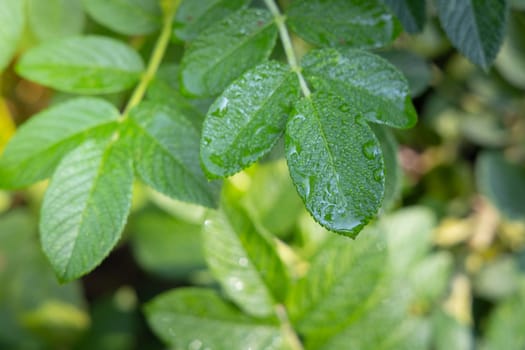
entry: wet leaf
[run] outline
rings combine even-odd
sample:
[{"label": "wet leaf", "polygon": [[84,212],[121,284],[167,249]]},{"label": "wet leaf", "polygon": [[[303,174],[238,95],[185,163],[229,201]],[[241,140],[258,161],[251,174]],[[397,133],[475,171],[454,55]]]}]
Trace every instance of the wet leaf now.
[{"label": "wet leaf", "polygon": [[338,96],[348,105],[349,113],[356,115],[360,115],[373,122],[400,128],[408,128],[414,126],[417,120],[416,112],[411,101],[408,83],[402,74],[391,64],[379,56],[363,51],[350,49],[339,51],[335,49],[323,49],[310,52],[302,59],[302,64],[306,77],[317,90],[327,91]]},{"label": "wet leaf", "polygon": [[374,133],[362,118],[351,113],[346,105],[333,96],[322,94],[314,94],[309,98],[305,98],[298,102],[287,125],[286,134],[286,155],[292,179],[309,212],[323,226],[330,230],[353,237],[376,215],[383,199],[385,182],[384,163],[380,145]]},{"label": "wet leaf", "polygon": [[225,177],[236,173],[259,159],[271,149],[283,133],[292,103],[299,97],[297,76],[285,66],[273,61],[264,63],[247,72],[240,78],[231,84],[211,106],[204,122],[201,144],[201,160],[208,177]]},{"label": "wet leaf", "polygon": [[234,80],[247,70],[264,61],[270,54],[274,46],[277,35],[277,28],[274,24],[272,15],[267,10],[257,9],[248,9],[239,11],[207,28],[190,44],[182,59],[181,66],[181,76],[182,88],[187,94],[201,96],[211,96],[220,93]]}]

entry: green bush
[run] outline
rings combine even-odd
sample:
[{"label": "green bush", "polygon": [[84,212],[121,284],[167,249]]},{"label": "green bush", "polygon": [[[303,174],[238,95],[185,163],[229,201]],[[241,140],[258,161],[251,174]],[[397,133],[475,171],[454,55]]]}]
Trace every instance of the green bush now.
[{"label": "green bush", "polygon": [[525,337],[525,90],[524,1],[415,0],[185,0],[0,0],[0,61],[2,97],[0,101],[0,203],[0,349],[146,349],[169,348],[194,350],[217,349],[524,349]]}]

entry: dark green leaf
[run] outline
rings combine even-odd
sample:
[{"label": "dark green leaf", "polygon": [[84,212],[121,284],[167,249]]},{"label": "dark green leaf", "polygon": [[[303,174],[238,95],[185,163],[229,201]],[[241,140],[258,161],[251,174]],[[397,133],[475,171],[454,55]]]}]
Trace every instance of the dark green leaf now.
[{"label": "dark green leaf", "polygon": [[136,259],[142,268],[153,273],[166,278],[180,278],[187,277],[188,273],[205,267],[205,262],[202,250],[201,225],[194,224],[186,222],[160,211],[146,211],[134,215],[130,224],[131,242]]},{"label": "dark green leaf", "polygon": [[292,117],[288,121],[286,132],[286,155],[292,179],[309,212],[323,226],[330,230],[354,237],[377,213],[383,197],[385,184],[383,159],[379,142],[363,118],[354,116],[345,105],[336,98],[328,95],[315,94],[309,98],[305,98],[297,103]]},{"label": "dark green leaf", "polygon": [[261,350],[265,349],[276,350],[283,348],[283,342],[279,327],[275,322],[253,319],[246,316],[231,304],[226,302],[213,291],[193,288],[185,288],[166,293],[157,297],[147,305],[145,310],[148,322],[156,334],[167,343],[182,349],[246,349]]},{"label": "dark green leaf", "polygon": [[475,1],[469,0],[458,0],[454,1],[446,0],[437,0],[436,3],[439,17],[444,30],[454,46],[463,54],[473,62],[483,68],[487,68],[491,65],[497,54],[503,41],[508,7],[506,0],[479,0]]},{"label": "dark green leaf", "polygon": [[133,179],[133,168],[131,158],[123,146],[116,141],[108,143],[91,140],[86,142],[68,154],[58,166],[45,195],[42,207],[40,227],[42,247],[61,281],[69,281],[79,277],[95,268],[107,255],[119,240],[131,206],[131,198]]},{"label": "dark green leaf", "polygon": [[422,0],[382,0],[390,7],[400,20],[404,27],[407,32],[412,33],[418,33],[422,31],[425,25],[426,21],[426,1]]},{"label": "dark green leaf", "polygon": [[131,126],[135,152],[135,166],[138,176],[149,186],[173,198],[210,207],[216,206],[219,189],[218,183],[210,182],[205,178],[199,163],[199,133],[187,119],[177,111],[166,105],[144,102],[131,112]]},{"label": "dark green leaf", "polygon": [[510,13],[506,39],[504,42],[495,62],[495,66],[507,81],[522,89],[525,88],[525,13],[522,11],[514,11]]},{"label": "dark green leaf", "polygon": [[24,13],[24,2],[20,0],[2,0],[0,3],[0,23],[2,23],[2,28],[0,31],[0,72],[9,64],[18,46],[24,27],[25,22]]},{"label": "dark green leaf", "polygon": [[49,0],[45,1],[37,0],[27,0],[27,14],[30,27],[35,36],[42,41],[60,38],[68,36],[77,35],[81,33],[84,25],[84,14],[81,0]]},{"label": "dark green leaf", "polygon": [[268,316],[274,313],[275,305],[283,300],[287,289],[288,279],[283,265],[277,253],[273,244],[260,234],[243,209],[225,201],[221,204],[221,210],[210,212],[204,224],[204,245],[205,257],[212,272],[219,281],[228,296],[238,304],[240,308],[255,316]]},{"label": "dark green leaf", "polygon": [[27,123],[22,126],[8,144],[0,160],[0,171],[2,175],[0,182],[0,187],[11,188],[20,188],[49,177],[60,160],[64,155],[90,137],[102,134],[108,135],[117,128],[118,111],[115,107],[101,99],[89,98],[77,98],[48,109],[32,117]]},{"label": "dark green leaf", "polygon": [[287,22],[293,31],[309,42],[321,46],[350,46],[360,48],[377,48],[387,45],[393,41],[402,30],[397,20],[379,0],[295,0],[287,11]]},{"label": "dark green leaf", "polygon": [[212,25],[219,20],[248,5],[250,0],[202,0],[198,1],[192,0],[184,0],[181,4],[175,16],[174,29],[174,33],[177,38],[184,41],[190,41],[194,39],[204,30]]},{"label": "dark green leaf", "polygon": [[56,89],[71,93],[92,94],[112,93],[125,90],[133,86],[140,77],[144,67],[142,60],[136,51],[127,45],[114,39],[96,36],[82,36],[47,42],[30,50],[22,57],[17,66],[17,72],[25,78]]},{"label": "dark green leaf", "polygon": [[377,55],[358,50],[351,50],[339,51],[335,49],[314,50],[305,56],[302,63],[306,77],[316,89],[330,92],[338,96],[347,103],[351,114],[361,115],[370,121],[399,128],[408,128],[414,126],[417,120],[417,115],[411,101],[408,83],[402,74],[391,64]]},{"label": "dark green leaf", "polygon": [[212,105],[205,119],[201,141],[201,160],[204,168],[209,177],[225,177],[236,173],[259,159],[271,149],[283,132],[292,103],[299,97],[299,91],[297,77],[285,66],[279,63],[271,61],[262,64],[247,72],[240,78],[230,85]]},{"label": "dark green leaf", "polygon": [[255,9],[245,9],[237,12],[206,29],[191,43],[182,60],[181,71],[181,79],[184,91],[190,95],[209,96],[220,93],[234,80],[244,72],[267,58],[273,49],[277,35],[277,28],[274,23],[272,15],[267,10]]},{"label": "dark green leaf", "polygon": [[86,11],[98,22],[116,32],[128,35],[133,35],[148,34],[160,28],[162,19],[161,9],[157,0],[83,0]]},{"label": "dark green leaf", "polygon": [[503,154],[496,152],[485,152],[480,155],[477,161],[476,168],[476,174],[479,191],[485,196],[505,215],[511,219],[525,219],[525,168],[508,161]]}]

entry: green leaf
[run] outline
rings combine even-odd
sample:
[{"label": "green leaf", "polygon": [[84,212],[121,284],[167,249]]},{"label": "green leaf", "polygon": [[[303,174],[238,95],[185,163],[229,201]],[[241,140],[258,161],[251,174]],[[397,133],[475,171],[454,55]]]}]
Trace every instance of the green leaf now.
[{"label": "green leaf", "polygon": [[246,9],[237,12],[206,29],[192,42],[182,58],[181,69],[181,79],[184,91],[190,95],[208,96],[215,95],[221,92],[234,80],[247,70],[265,60],[270,54],[274,46],[277,35],[277,28],[269,11],[258,9]]},{"label": "green leaf", "polygon": [[522,11],[514,11],[509,14],[507,35],[505,40],[495,62],[495,65],[501,75],[509,82],[517,87],[524,89],[525,85],[525,13]]},{"label": "green leaf", "polygon": [[405,50],[389,50],[380,52],[380,56],[386,59],[400,71],[403,73],[407,80],[410,88],[410,94],[412,97],[416,97],[422,94],[427,89],[431,82],[432,76],[431,66],[421,56]]},{"label": "green leaf", "polygon": [[108,135],[117,128],[118,111],[114,106],[103,100],[94,98],[76,98],[45,110],[33,116],[27,123],[23,124],[7,146],[0,160],[0,172],[2,176],[0,180],[0,187],[9,188],[20,188],[49,177],[62,157],[87,139],[95,135]]},{"label": "green leaf", "polygon": [[205,267],[205,262],[202,250],[201,225],[193,224],[176,218],[161,211],[148,210],[134,215],[130,223],[131,240],[134,256],[142,268],[162,277],[169,278],[182,278],[187,277],[188,273]]},{"label": "green leaf", "polygon": [[481,154],[478,159],[476,165],[476,174],[479,191],[485,196],[506,216],[511,219],[521,220],[525,219],[525,168],[509,161],[500,152],[490,152],[488,151]]},{"label": "green leaf", "polygon": [[220,282],[226,294],[237,303],[239,307],[249,314],[256,316],[267,316],[273,314],[276,304],[283,300],[287,289],[288,279],[283,265],[277,253],[273,244],[260,233],[243,210],[232,203],[223,201],[220,211],[210,211],[205,222],[203,231],[205,256],[209,267],[214,275]]},{"label": "green leaf", "polygon": [[368,303],[374,302],[375,289],[380,287],[388,257],[384,236],[374,227],[369,227],[355,241],[351,241],[344,237],[331,235],[319,251],[312,262],[307,275],[296,284],[289,295],[287,305],[290,311],[292,321],[301,334],[331,335],[348,321],[361,316],[366,309]]},{"label": "green leaf", "polygon": [[259,159],[271,149],[283,133],[292,103],[299,97],[299,91],[297,77],[285,65],[271,61],[262,64],[247,72],[240,78],[230,85],[211,106],[204,122],[201,144],[201,160],[204,168],[209,177],[224,177],[229,176],[241,170]]},{"label": "green leaf", "polygon": [[522,350],[525,346],[525,334],[523,331],[525,328],[525,288],[522,288],[521,292],[505,301],[499,304],[491,316],[488,322],[488,326],[486,338],[483,350],[497,350],[501,349],[510,350]]},{"label": "green leaf", "polygon": [[387,4],[397,16],[400,20],[404,27],[406,31],[413,34],[418,33],[422,31],[425,25],[426,21],[426,1],[418,0],[383,0],[383,2]]},{"label": "green leaf", "polygon": [[361,117],[354,117],[347,107],[336,98],[329,95],[314,94],[309,98],[303,99],[296,104],[293,115],[288,122],[286,132],[286,155],[292,179],[309,212],[323,226],[330,230],[354,237],[377,213],[383,197],[385,184],[383,159],[379,142],[367,124]]},{"label": "green leaf", "polygon": [[401,193],[402,181],[402,170],[398,162],[398,147],[396,139],[390,130],[386,127],[375,124],[370,125],[380,144],[385,166],[385,191],[381,211],[388,211],[398,199]]},{"label": "green leaf", "polygon": [[212,25],[219,20],[246,6],[251,2],[248,0],[202,0],[198,1],[192,0],[184,0],[178,9],[175,17],[174,26],[174,35],[179,39],[185,41],[189,41],[193,40],[204,30]]},{"label": "green leaf", "polygon": [[47,42],[29,50],[21,59],[17,66],[17,72],[25,78],[50,87],[70,93],[91,94],[113,93],[125,90],[133,86],[139,79],[144,67],[142,60],[136,51],[127,45],[117,40],[98,36],[82,36]]},{"label": "green leaf", "polygon": [[302,64],[306,77],[316,89],[330,92],[338,96],[349,105],[352,114],[358,114],[373,122],[399,128],[408,128],[414,126],[417,120],[417,115],[411,101],[408,83],[402,74],[391,64],[377,55],[358,50],[351,50],[339,51],[335,49],[322,49],[310,52],[303,59]]},{"label": "green leaf", "polygon": [[292,2],[287,12],[287,22],[291,29],[308,42],[320,46],[348,46],[360,48],[376,48],[388,45],[399,35],[402,29],[397,20],[379,0],[297,0]]},{"label": "green leaf", "polygon": [[110,29],[116,32],[127,35],[137,35],[148,34],[153,32],[160,28],[162,20],[162,13],[159,5],[159,1],[155,0],[83,0],[84,6],[86,10],[93,19]]},{"label": "green leaf", "polygon": [[434,349],[439,350],[448,350],[452,349],[459,350],[469,350],[474,349],[474,340],[473,333],[469,326],[461,323],[456,319],[443,311],[437,311],[433,317],[433,333]]},{"label": "green leaf", "polygon": [[508,7],[506,0],[490,1],[492,0],[458,0],[454,1],[444,0],[436,0],[436,6],[438,11],[438,15],[444,30],[452,43],[459,51],[474,63],[486,69],[491,65],[497,54],[503,41]]},{"label": "green leaf", "polygon": [[60,281],[69,281],[77,278],[92,270],[104,259],[119,240],[130,209],[133,178],[133,168],[130,155],[117,140],[109,143],[91,140],[81,145],[66,156],[57,168],[45,195],[41,213],[40,232],[43,249]]},{"label": "green leaf", "polygon": [[184,288],[160,295],[146,305],[145,310],[149,325],[158,336],[167,343],[182,349],[251,349],[256,350],[271,349],[275,350],[283,348],[283,341],[278,325],[272,321],[254,319],[246,316],[231,304],[225,301],[213,291],[209,290],[193,288]]},{"label": "green leaf", "polygon": [[0,23],[2,23],[0,30],[0,71],[3,71],[5,67],[9,64],[17,48],[23,32],[25,22],[24,13],[24,2],[20,0],[2,0],[0,3]]},{"label": "green leaf", "polygon": [[190,122],[176,110],[166,105],[156,103],[144,102],[131,111],[131,129],[135,152],[135,165],[136,171],[141,180],[156,190],[173,198],[210,207],[216,207],[219,191],[219,184],[215,182],[209,182],[205,177],[199,163],[199,134]]},{"label": "green leaf", "polygon": [[27,0],[27,15],[30,27],[33,33],[39,40],[43,41],[60,38],[68,36],[78,35],[82,32],[84,25],[84,14],[81,0],[50,0],[46,1],[36,0]]}]

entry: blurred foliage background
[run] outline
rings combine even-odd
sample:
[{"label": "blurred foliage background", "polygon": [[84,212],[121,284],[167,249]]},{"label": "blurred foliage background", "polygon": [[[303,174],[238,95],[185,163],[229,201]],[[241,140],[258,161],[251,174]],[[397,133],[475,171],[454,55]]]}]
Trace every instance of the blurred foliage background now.
[{"label": "blurred foliage background", "polygon": [[[429,297],[424,293],[412,306],[413,315],[432,314],[433,348],[440,349],[525,349],[525,2],[516,0],[509,18],[507,37],[493,68],[485,71],[473,65],[450,46],[435,19],[430,20],[422,34],[399,37],[392,50],[378,52],[403,71],[409,80],[420,119],[415,129],[398,131],[401,195],[388,211],[410,206],[424,207],[434,217],[426,254],[443,254],[445,263],[426,271],[422,260],[415,286],[422,285],[429,279],[439,284]],[[93,272],[81,280],[65,285],[58,284],[39,247],[37,216],[46,182],[16,193],[0,192],[0,349],[159,349],[163,347],[147,327],[140,305],[163,291],[183,286],[216,286],[205,265],[200,238],[204,209],[173,201],[136,183],[134,209],[119,247]],[[294,248],[294,253],[282,252],[301,271],[301,263],[314,255],[328,234],[308,216],[290,180],[278,146],[271,157],[228,180],[228,186],[256,222]],[[36,112],[69,97],[18,78],[11,65],[0,77],[0,151],[16,128]],[[79,29],[95,32],[107,31],[79,12]],[[418,232],[398,243],[399,258],[409,253]],[[28,27],[20,52],[40,41],[39,36]],[[146,57],[152,43],[138,36],[133,43]],[[45,36],[71,35],[71,29],[53,28]],[[407,216],[400,231],[409,230],[415,223]],[[171,56],[178,57],[183,48],[173,45]],[[125,96],[115,95],[108,98],[117,105]],[[306,45],[295,38],[297,46]]]}]

